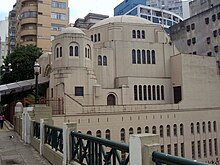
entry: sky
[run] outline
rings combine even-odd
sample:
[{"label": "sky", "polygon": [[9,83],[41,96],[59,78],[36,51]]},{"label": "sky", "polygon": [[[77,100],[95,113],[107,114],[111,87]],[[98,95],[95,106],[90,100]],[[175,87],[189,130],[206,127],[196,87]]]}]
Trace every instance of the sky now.
[{"label": "sky", "polygon": [[[115,7],[123,1],[124,0],[69,0],[70,16],[70,23],[74,23],[77,18],[84,18],[89,12],[94,13],[102,14],[112,16],[114,15],[114,7]],[[0,7],[0,20],[4,20],[8,15],[8,12],[13,9],[13,4],[15,4],[16,0],[0,0],[2,1]]]}]

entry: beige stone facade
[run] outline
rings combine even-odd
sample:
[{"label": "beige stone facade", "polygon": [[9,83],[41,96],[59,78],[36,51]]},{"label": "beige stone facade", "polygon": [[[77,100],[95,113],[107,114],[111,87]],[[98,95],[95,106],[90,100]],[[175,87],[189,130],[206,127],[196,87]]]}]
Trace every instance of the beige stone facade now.
[{"label": "beige stone facade", "polygon": [[50,99],[61,98],[64,100],[64,114],[56,115],[53,116],[54,124],[60,126],[65,122],[76,122],[78,130],[84,132],[91,133],[98,136],[128,143],[129,134],[138,133],[156,133],[160,135],[161,151],[175,155],[184,156],[193,159],[205,161],[216,160],[218,157],[220,149],[219,143],[220,129],[220,101],[219,97],[220,85],[220,79],[215,57],[205,57],[179,53],[175,46],[170,41],[168,36],[159,25],[155,25],[144,19],[132,16],[127,16],[123,15],[105,19],[92,26],[89,30],[83,31],[77,28],[71,27],[64,29],[61,34],[57,36],[53,42],[51,60],[52,68],[50,76],[49,93]]},{"label": "beige stone facade", "polygon": [[52,46],[51,40],[53,40],[54,36],[60,34],[60,30],[68,25],[69,21],[69,17],[68,0],[60,0],[56,1],[46,0],[41,0],[37,1],[33,0],[17,0],[16,9],[18,21],[17,22],[16,45],[25,45],[30,44],[37,45],[40,49],[41,47],[44,52],[50,52],[51,50],[51,44]]}]

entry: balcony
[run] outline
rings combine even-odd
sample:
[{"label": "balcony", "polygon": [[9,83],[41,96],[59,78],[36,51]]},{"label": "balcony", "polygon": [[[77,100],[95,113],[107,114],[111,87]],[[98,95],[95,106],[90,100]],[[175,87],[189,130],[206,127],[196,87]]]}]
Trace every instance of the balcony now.
[{"label": "balcony", "polygon": [[37,18],[31,17],[27,18],[25,18],[21,19],[20,24],[21,25],[33,23],[36,23],[37,22]]},{"label": "balcony", "polygon": [[20,13],[32,11],[37,11],[37,4],[28,4],[30,5],[26,5],[22,7]]},{"label": "balcony", "polygon": [[25,30],[21,30],[20,35],[21,37],[25,36],[29,36],[32,35],[30,36],[36,35],[37,31],[36,29],[23,29]]}]

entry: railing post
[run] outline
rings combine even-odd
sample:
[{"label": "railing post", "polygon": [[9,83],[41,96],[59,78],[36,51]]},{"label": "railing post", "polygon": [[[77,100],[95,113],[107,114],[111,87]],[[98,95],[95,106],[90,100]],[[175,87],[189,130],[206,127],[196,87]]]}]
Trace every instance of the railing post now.
[{"label": "railing post", "polygon": [[145,165],[155,165],[155,164],[152,160],[152,155],[153,151],[158,151],[159,149],[160,144],[159,143],[159,135],[151,134],[139,134],[135,135],[131,135],[129,141],[129,145],[130,161],[130,165],[138,165],[136,164]]},{"label": "railing post", "polygon": [[44,147],[45,133],[44,127],[46,122],[47,122],[47,119],[40,119],[40,155],[43,155],[44,150],[43,152]]},{"label": "railing post", "polygon": [[71,133],[72,131],[76,131],[77,130],[76,126],[77,128],[77,124],[75,123],[64,123],[63,126],[63,165],[69,165],[72,157],[72,142]]},{"label": "railing post", "polygon": [[31,119],[27,111],[25,110],[22,114],[22,139],[25,143],[29,144],[30,142],[30,135],[31,123]]}]

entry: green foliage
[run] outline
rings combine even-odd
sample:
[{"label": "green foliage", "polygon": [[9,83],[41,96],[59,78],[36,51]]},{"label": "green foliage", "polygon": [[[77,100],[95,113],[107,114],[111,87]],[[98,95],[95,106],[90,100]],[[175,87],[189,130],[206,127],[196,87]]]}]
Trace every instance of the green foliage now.
[{"label": "green foliage", "polygon": [[6,65],[7,66],[10,62],[12,71],[9,73],[6,69],[6,73],[2,73],[2,79],[1,84],[5,84],[14,82],[19,81],[31,79],[35,78],[34,77],[34,64],[37,58],[38,59],[42,53],[42,50],[39,48],[33,45],[28,45],[24,46],[20,46],[16,47],[14,51],[10,54],[8,55],[4,61],[4,62]]}]

